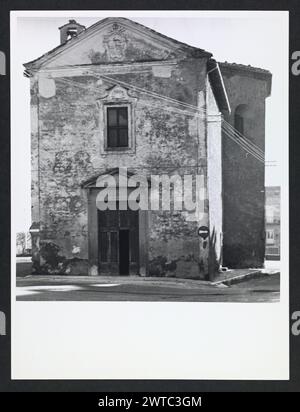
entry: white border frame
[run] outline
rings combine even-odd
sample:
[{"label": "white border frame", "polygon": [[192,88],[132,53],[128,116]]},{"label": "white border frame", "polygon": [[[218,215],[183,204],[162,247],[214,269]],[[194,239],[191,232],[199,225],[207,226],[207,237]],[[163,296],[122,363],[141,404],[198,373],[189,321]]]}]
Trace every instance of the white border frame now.
[{"label": "white border frame", "polygon": [[[87,302],[15,302],[16,271],[15,266],[14,215],[18,206],[15,201],[15,183],[20,172],[13,156],[18,144],[15,133],[15,123],[18,119],[17,103],[18,91],[15,85],[15,41],[17,34],[17,18],[29,16],[42,17],[82,16],[90,17],[91,11],[11,11],[11,149],[12,171],[11,176],[12,231],[11,242],[12,282],[11,286],[12,348],[12,379],[240,379],[289,380],[289,328],[288,259],[289,242],[288,233],[288,122],[286,133],[286,144],[281,154],[284,164],[281,188],[281,235],[282,247],[281,300],[277,303],[219,303]],[[191,19],[213,17],[257,16],[263,18],[270,14],[288,16],[288,12],[282,11],[202,11],[106,11],[92,11],[94,17],[117,16],[132,17],[183,17]],[[285,84],[286,93],[283,108],[283,119],[288,119],[288,75]],[[284,56],[288,73],[288,44]]]}]

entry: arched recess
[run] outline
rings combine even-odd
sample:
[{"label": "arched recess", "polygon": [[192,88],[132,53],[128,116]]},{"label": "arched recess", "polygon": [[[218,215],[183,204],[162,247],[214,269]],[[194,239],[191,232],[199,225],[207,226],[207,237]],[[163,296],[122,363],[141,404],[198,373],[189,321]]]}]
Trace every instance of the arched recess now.
[{"label": "arched recess", "polygon": [[243,135],[246,134],[247,126],[248,121],[251,120],[251,116],[252,118],[250,107],[246,104],[241,104],[236,107],[234,115],[234,126],[237,131]]}]

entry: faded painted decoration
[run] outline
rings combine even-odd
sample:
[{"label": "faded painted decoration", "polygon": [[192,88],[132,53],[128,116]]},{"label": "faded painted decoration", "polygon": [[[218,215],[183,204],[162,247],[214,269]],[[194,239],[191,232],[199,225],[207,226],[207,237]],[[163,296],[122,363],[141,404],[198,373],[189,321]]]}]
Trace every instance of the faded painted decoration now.
[{"label": "faded painted decoration", "polygon": [[[31,97],[32,189],[32,226],[31,230],[34,270],[36,274],[121,275],[159,276],[201,279],[213,279],[224,261],[232,259],[233,264],[259,265],[261,261],[261,230],[264,224],[264,204],[260,190],[265,171],[236,147],[232,147],[222,133],[222,118],[226,119],[234,127],[236,108],[241,104],[254,109],[254,121],[248,117],[243,123],[243,129],[259,146],[264,147],[264,102],[270,91],[270,72],[239,65],[218,64],[209,52],[182,43],[125,18],[107,18],[88,28],[73,20],[60,28],[61,45],[31,62],[24,64],[30,80]],[[138,174],[148,183],[153,175],[179,176],[183,180],[187,174],[195,181],[197,175],[202,175],[204,206],[200,213],[175,208],[150,210],[122,211],[123,191],[131,193],[136,189],[127,185],[116,187],[116,211],[106,211],[96,203],[106,189],[98,184],[105,176],[117,179],[120,168],[127,168],[130,176]],[[228,230],[235,218],[239,221],[235,231]],[[207,237],[199,236],[200,227],[207,227]],[[249,176],[255,177],[255,185],[249,185]],[[176,189],[172,183],[172,203]],[[250,187],[246,193],[244,187]]]}]

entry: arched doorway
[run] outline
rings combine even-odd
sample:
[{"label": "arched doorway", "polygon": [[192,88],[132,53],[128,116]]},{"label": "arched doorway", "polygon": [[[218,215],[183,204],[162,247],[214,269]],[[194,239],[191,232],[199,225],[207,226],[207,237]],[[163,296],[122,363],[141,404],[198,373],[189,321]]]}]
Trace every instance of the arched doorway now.
[{"label": "arched doorway", "polygon": [[[117,187],[116,195],[117,195],[115,211],[111,209],[99,210],[98,195],[102,189],[97,186],[97,182],[102,175],[93,177],[82,184],[82,187],[87,190],[88,202],[88,239],[89,261],[89,271],[90,275],[110,275],[114,276],[123,275],[137,275],[146,276],[148,271],[148,248],[149,210],[132,210],[128,207],[124,208],[124,200],[121,193],[120,187]],[[118,182],[118,169],[114,169],[102,174],[106,176],[110,175],[115,177]],[[128,187],[128,192],[133,189]]]}]

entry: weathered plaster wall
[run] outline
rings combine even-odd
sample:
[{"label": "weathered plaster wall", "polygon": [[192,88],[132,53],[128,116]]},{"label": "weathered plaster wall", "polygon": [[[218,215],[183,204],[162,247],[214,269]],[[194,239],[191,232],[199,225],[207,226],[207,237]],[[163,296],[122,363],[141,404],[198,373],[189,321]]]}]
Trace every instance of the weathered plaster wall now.
[{"label": "weathered plaster wall", "polygon": [[[264,165],[233,142],[223,132],[223,223],[224,233],[223,262],[225,266],[234,267],[262,267],[264,258]],[[244,135],[264,151],[265,145],[265,99],[269,94],[269,86],[271,79],[271,73],[260,74],[249,68],[248,72],[244,69],[225,67],[221,65],[222,72],[232,111],[230,116],[224,117],[233,127],[235,111],[240,104],[247,104],[249,109],[245,125]]]},{"label": "weathered plaster wall", "polygon": [[[206,59],[189,59],[172,64],[172,69],[164,70],[164,64],[160,67],[149,64],[127,66],[122,70],[122,64],[117,69],[112,66],[90,66],[96,74],[71,76],[69,72],[67,80],[60,78],[61,74],[53,73],[54,83],[44,78],[32,79],[32,107],[34,116],[38,116],[38,128],[32,133],[33,167],[33,220],[38,218],[38,210],[40,214],[40,272],[88,274],[88,239],[87,192],[81,188],[81,183],[96,174],[115,167],[128,167],[132,170],[146,174],[163,174],[206,173],[205,121],[199,119],[192,110],[134,91],[137,101],[135,109],[135,149],[133,153],[101,153],[100,140],[101,128],[104,124],[99,124],[99,108],[96,102],[112,84],[104,80],[99,80],[99,75],[103,72],[116,79],[181,101],[193,105],[199,105],[199,91],[205,89]],[[155,275],[190,276],[204,278],[207,274],[207,258],[208,248],[201,250],[197,233],[198,221],[189,221],[186,212],[176,212],[169,214],[163,211],[151,212],[151,224],[149,230],[149,273]],[[206,203],[204,221],[208,223],[208,208]],[[37,95],[38,85],[41,91]]]},{"label": "weathered plaster wall", "polygon": [[31,134],[31,210],[32,224],[30,229],[32,237],[32,249],[33,271],[38,270],[40,260],[39,249],[40,251],[39,242],[40,237],[39,234],[40,211],[39,190],[39,130],[38,107],[38,91],[37,82],[31,77],[30,82],[31,102],[30,100]]}]

